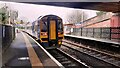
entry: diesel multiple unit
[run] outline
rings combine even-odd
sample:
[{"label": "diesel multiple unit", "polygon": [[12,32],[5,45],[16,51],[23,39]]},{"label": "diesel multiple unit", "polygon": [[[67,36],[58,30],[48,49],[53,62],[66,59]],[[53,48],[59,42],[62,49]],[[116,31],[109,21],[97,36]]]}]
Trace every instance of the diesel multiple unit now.
[{"label": "diesel multiple unit", "polygon": [[32,23],[32,33],[36,33],[38,35],[33,35],[36,36],[38,42],[39,41],[43,46],[44,47],[47,49],[52,49],[57,48],[61,46],[63,37],[64,37],[63,28],[63,23],[61,18],[55,15],[48,15],[44,16],[40,16],[37,20]]}]

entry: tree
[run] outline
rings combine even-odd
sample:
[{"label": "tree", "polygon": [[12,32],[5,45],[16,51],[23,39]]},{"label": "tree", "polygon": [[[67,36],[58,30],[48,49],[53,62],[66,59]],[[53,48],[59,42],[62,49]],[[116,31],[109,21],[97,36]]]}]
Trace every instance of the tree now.
[{"label": "tree", "polygon": [[73,12],[70,12],[72,13],[67,16],[67,21],[72,24],[75,23],[81,22],[87,19],[87,15],[84,11],[78,10],[73,10]]},{"label": "tree", "polygon": [[0,23],[1,21],[3,25],[4,24],[7,22],[7,12],[6,14],[7,10],[7,7],[6,6],[2,6],[4,7],[0,8]]},{"label": "tree", "polygon": [[11,9],[9,5],[8,7],[6,3],[4,6],[0,8],[0,22],[2,22],[2,24],[10,24],[8,23],[13,24],[14,24],[14,22],[18,17],[18,11],[14,10]]},{"label": "tree", "polygon": [[107,13],[108,12],[98,11],[100,12],[96,12],[97,16],[102,15]]}]

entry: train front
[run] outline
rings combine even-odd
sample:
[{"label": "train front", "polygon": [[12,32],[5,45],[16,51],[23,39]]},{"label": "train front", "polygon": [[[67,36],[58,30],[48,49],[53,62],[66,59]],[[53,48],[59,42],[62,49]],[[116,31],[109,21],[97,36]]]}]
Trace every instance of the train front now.
[{"label": "train front", "polygon": [[54,49],[60,47],[62,43],[62,40],[64,36],[63,33],[64,35],[63,30],[63,23],[61,18],[55,15],[47,15],[39,19],[38,24],[38,28],[39,26],[38,31],[40,32],[37,32],[41,35],[39,35],[40,39],[40,41],[44,48],[45,47],[47,49]]}]

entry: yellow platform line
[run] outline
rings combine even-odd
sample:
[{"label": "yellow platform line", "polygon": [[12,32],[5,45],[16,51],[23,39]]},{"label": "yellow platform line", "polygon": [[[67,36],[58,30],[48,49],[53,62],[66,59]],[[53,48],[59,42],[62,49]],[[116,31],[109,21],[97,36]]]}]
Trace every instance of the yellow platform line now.
[{"label": "yellow platform line", "polygon": [[28,52],[30,60],[32,67],[32,68],[36,68],[36,66],[40,68],[44,68],[43,65],[39,59],[37,55],[30,42],[24,34],[25,33],[21,33],[23,34],[26,45]]}]

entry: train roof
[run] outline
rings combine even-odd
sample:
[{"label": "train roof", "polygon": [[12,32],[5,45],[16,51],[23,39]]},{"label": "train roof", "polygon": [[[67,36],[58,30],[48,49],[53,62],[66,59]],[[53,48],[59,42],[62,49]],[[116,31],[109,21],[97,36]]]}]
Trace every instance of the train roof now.
[{"label": "train roof", "polygon": [[42,19],[43,18],[52,16],[59,17],[61,20],[61,16],[60,18],[59,16],[50,14],[50,15],[39,16],[38,19]]},{"label": "train roof", "polygon": [[40,16],[37,18],[38,19],[32,22],[34,23],[40,19],[51,16],[55,16],[60,18],[61,19],[61,17],[58,17],[60,16],[49,14],[51,15],[46,15]]}]

